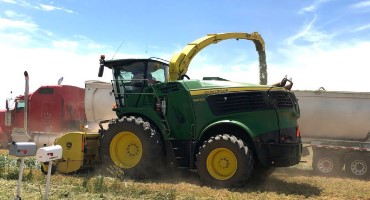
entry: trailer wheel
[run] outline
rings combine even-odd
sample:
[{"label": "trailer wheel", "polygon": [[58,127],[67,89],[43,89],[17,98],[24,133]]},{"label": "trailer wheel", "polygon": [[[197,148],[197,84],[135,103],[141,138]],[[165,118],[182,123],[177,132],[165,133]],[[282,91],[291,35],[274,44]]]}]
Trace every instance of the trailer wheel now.
[{"label": "trailer wheel", "polygon": [[204,184],[226,187],[243,186],[250,177],[253,170],[253,160],[252,153],[248,147],[244,145],[243,141],[233,136],[226,134],[225,134],[212,137],[204,143],[204,145],[200,147],[199,152],[196,157],[196,164],[199,176]]},{"label": "trailer wheel", "polygon": [[352,155],[354,156],[349,156],[347,160],[346,159],[345,170],[346,172],[349,176],[357,178],[368,178],[370,173],[369,171],[370,169],[370,164],[369,157],[362,156],[356,155]]},{"label": "trailer wheel", "polygon": [[343,164],[341,164],[340,159],[336,156],[338,155],[333,154],[316,152],[313,157],[312,167],[313,167],[314,172],[318,173],[317,174],[333,176],[331,175],[337,175],[342,170]]},{"label": "trailer wheel", "polygon": [[143,120],[142,118],[133,116],[129,117],[124,117],[114,123],[109,124],[109,127],[102,138],[101,143],[101,160],[104,166],[112,166],[118,167],[123,170],[124,175],[128,175],[129,177],[138,179],[155,177],[159,172],[163,159],[162,142],[159,135],[149,122]]}]

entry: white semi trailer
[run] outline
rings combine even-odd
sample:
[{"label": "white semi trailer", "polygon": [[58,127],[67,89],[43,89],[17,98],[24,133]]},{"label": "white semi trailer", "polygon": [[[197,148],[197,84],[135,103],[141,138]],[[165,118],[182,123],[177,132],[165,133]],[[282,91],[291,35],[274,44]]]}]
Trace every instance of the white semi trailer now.
[{"label": "white semi trailer", "polygon": [[85,83],[85,97],[84,101],[85,113],[88,127],[90,132],[97,133],[99,129],[99,122],[103,120],[111,119],[116,118],[116,113],[112,109],[115,104],[115,100],[112,91],[112,84],[107,82],[103,82],[94,80],[86,80]]},{"label": "white semi trailer", "polygon": [[338,92],[321,90],[313,91],[299,91],[294,91],[299,103],[301,116],[298,121],[303,142],[312,148],[313,157],[312,166],[314,171],[326,175],[344,172],[353,177],[366,178],[370,178],[370,93],[358,92]]}]

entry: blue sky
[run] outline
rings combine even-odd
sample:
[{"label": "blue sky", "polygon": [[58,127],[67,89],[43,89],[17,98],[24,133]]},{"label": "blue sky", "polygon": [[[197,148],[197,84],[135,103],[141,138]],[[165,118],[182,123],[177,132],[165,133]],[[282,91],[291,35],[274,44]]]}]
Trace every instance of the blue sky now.
[{"label": "blue sky", "polygon": [[[238,32],[259,32],[265,40],[268,70],[268,83],[278,82],[286,75],[294,81],[293,89],[302,89],[315,90],[321,87],[330,90],[370,92],[370,80],[367,74],[370,64],[370,0],[335,0],[275,1],[271,0],[249,1],[242,0],[186,1],[115,0],[99,1],[77,0],[52,1],[36,0],[0,0],[0,50],[1,54],[0,93],[0,108],[5,108],[5,99],[11,97],[10,91],[13,91],[13,97],[24,92],[24,83],[23,72],[28,71],[30,75],[30,92],[42,85],[56,84],[60,77],[64,77],[63,84],[74,85],[84,87],[84,80],[95,80],[110,81],[112,75],[106,72],[103,78],[97,78],[99,56],[104,53],[107,58],[160,57],[169,61],[174,53],[179,51],[187,44],[209,33]],[[258,58],[252,42],[231,40],[212,45],[202,51],[193,59],[188,72],[189,77],[200,79],[204,76],[218,76],[237,81],[258,83]]]}]

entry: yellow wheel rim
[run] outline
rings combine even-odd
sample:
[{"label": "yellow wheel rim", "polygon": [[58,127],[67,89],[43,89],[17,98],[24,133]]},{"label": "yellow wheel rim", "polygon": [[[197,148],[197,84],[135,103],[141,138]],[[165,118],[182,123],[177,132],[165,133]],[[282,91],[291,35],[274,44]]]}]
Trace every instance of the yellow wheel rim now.
[{"label": "yellow wheel rim", "polygon": [[233,152],[228,149],[224,148],[216,148],[208,155],[206,163],[208,172],[209,172],[212,177],[218,180],[226,180],[230,178],[236,173],[237,167],[237,161],[236,157]]},{"label": "yellow wheel rim", "polygon": [[111,142],[110,147],[110,155],[113,162],[118,166],[126,169],[131,168],[138,164],[141,159],[143,150],[142,148],[142,144],[140,140],[134,133],[127,131],[123,131],[114,136]]}]

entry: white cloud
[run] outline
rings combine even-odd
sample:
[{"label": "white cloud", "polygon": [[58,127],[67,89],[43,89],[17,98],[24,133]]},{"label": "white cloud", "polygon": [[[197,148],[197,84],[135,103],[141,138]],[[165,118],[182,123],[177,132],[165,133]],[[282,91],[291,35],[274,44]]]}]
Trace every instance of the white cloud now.
[{"label": "white cloud", "polygon": [[7,3],[13,4],[16,5],[23,7],[28,7],[35,8],[37,7],[33,6],[28,2],[24,0],[2,0],[2,2]]},{"label": "white cloud", "polygon": [[78,42],[74,41],[62,40],[58,41],[53,41],[52,43],[53,47],[55,47],[57,49],[62,49],[66,51],[74,51],[76,50],[78,46]]},{"label": "white cloud", "polygon": [[103,49],[107,47],[101,44],[99,44],[87,37],[82,35],[75,35],[74,38],[75,40],[85,44],[85,48],[90,49]]},{"label": "white cloud", "polygon": [[303,26],[299,32],[287,38],[285,41],[288,45],[298,45],[298,43],[302,42],[306,42],[310,45],[313,44],[316,46],[321,46],[326,45],[329,41],[330,43],[331,38],[335,36],[335,34],[328,34],[322,31],[316,29],[314,26],[315,23],[318,18],[316,14],[315,17],[308,23]]},{"label": "white cloud", "polygon": [[324,86],[327,90],[348,91],[370,91],[368,87],[368,76],[366,70],[370,64],[370,57],[367,55],[370,50],[370,41],[360,41],[356,42],[348,41],[348,43],[332,43],[331,48],[326,48],[314,49],[310,46],[303,46],[281,50],[289,60],[287,62],[278,64],[273,64],[269,66],[269,74],[271,78],[278,74],[282,77],[283,76],[282,69],[289,76],[293,77],[293,81],[295,85],[293,89],[307,89],[314,90]]},{"label": "white cloud", "polygon": [[4,12],[5,16],[12,18],[14,17],[18,17],[19,16],[16,12],[9,10],[7,10]]},{"label": "white cloud", "polygon": [[[259,83],[259,72],[258,63],[256,62],[248,64],[240,65],[232,65],[226,66],[221,64],[217,65],[213,64],[202,63],[195,59],[193,63],[189,66],[188,75],[191,79],[197,79],[201,80],[205,77],[218,77],[223,78],[229,80],[240,82],[252,83],[256,84]],[[224,68],[227,67],[227,70]]]},{"label": "white cloud", "polygon": [[370,29],[370,24],[367,24],[356,28],[353,30],[351,31],[353,32],[357,32],[365,30]]},{"label": "white cloud", "polygon": [[[26,16],[24,16],[12,11],[6,11],[6,16],[14,17],[12,18],[1,18],[0,16],[0,36],[1,46],[5,47],[5,46],[9,47],[16,46],[26,46],[32,42],[35,38],[35,34],[39,32],[39,28],[38,25],[33,22]],[[7,50],[5,49],[0,49],[0,50],[5,51]],[[16,19],[16,18],[20,18],[21,19]]]},{"label": "white cloud", "polygon": [[[370,92],[370,90],[367,85],[370,83],[366,73],[364,73],[370,64],[370,57],[367,55],[370,50],[370,41],[368,38],[360,39],[351,39],[348,36],[346,40],[334,40],[335,37],[344,33],[362,31],[370,28],[370,24],[364,25],[349,31],[345,29],[341,31],[336,29],[334,33],[329,33],[322,31],[314,26],[318,19],[316,15],[310,22],[305,25],[295,34],[287,38],[286,42],[286,46],[281,47],[276,53],[282,55],[285,60],[282,59],[279,63],[268,63],[268,68],[269,82],[279,77],[283,77],[286,74],[293,78],[294,85],[292,89],[305,89],[314,90],[324,86],[327,90],[344,91],[363,91]],[[357,5],[357,7],[364,7],[370,0]]]},{"label": "white cloud", "polygon": [[315,17],[306,25],[296,34],[290,37],[286,40],[288,44],[293,44],[297,39],[304,38],[308,33],[312,27],[314,23],[317,19],[317,18],[316,14]]},{"label": "white cloud", "polygon": [[3,0],[1,1],[5,3],[16,4],[16,1],[14,0]]},{"label": "white cloud", "polygon": [[40,9],[44,11],[52,11],[59,10],[64,11],[68,13],[74,13],[74,11],[67,9],[66,9],[62,7],[58,7],[50,5],[43,4],[39,4]]},{"label": "white cloud", "polygon": [[38,29],[38,26],[34,23],[26,21],[18,20],[9,19],[5,18],[0,18],[0,30],[11,29],[21,29],[25,31],[34,31]]},{"label": "white cloud", "polygon": [[62,9],[54,6],[43,4],[39,4],[40,8],[45,11],[61,10],[59,9]]},{"label": "white cloud", "polygon": [[[232,50],[232,53],[222,53],[226,48],[228,44],[232,44],[234,42],[225,43],[220,43],[216,45],[211,46],[198,53],[192,60],[189,66],[187,74],[191,79],[203,79],[203,77],[218,77],[234,81],[252,83],[259,84],[259,73],[258,54],[255,50],[252,42],[248,41],[244,41],[243,43],[237,42],[233,44],[239,47],[245,47],[245,44],[247,44],[245,49],[236,50]],[[218,51],[211,51],[213,50],[220,50]]]},{"label": "white cloud", "polygon": [[57,35],[50,31],[42,29],[27,16],[19,14],[13,11],[7,10],[9,11],[5,11],[5,15],[12,18],[0,18],[0,36],[1,46],[6,46],[10,47],[13,46],[22,47],[30,46],[30,48],[46,47],[50,47],[58,49],[63,49],[67,51],[76,51],[82,50],[86,52],[90,52],[95,51],[99,49],[106,48],[106,46],[101,45],[93,41],[87,37],[80,35],[74,36],[70,39],[59,39]]},{"label": "white cloud", "polygon": [[[12,34],[5,34],[0,32],[0,41],[2,41],[0,46],[3,48],[0,48],[1,51],[7,51],[5,50],[9,47],[16,46],[22,46],[27,44],[31,42],[32,41],[32,37],[30,35],[26,34],[13,32]],[[1,27],[0,29],[1,31]]]},{"label": "white cloud", "polygon": [[63,11],[69,13],[76,13],[72,10],[68,9],[65,8],[52,5],[44,4],[41,3],[37,5],[35,4],[33,4],[24,0],[0,0],[5,3],[14,4],[23,7],[35,9],[49,12],[52,11],[57,11],[55,10]]},{"label": "white cloud", "polygon": [[359,8],[363,8],[370,7],[370,1],[362,1],[351,5],[350,7],[358,9]]},{"label": "white cloud", "polygon": [[307,12],[313,12],[317,10],[318,8],[318,7],[327,2],[331,0],[313,0],[315,1],[311,4],[305,7],[298,11],[299,14],[303,14]]},{"label": "white cloud", "polygon": [[84,53],[100,51],[102,49],[107,49],[108,47],[104,45],[95,42],[88,38],[84,36],[74,36],[72,40],[64,39],[52,40],[51,43],[52,47],[56,49],[62,50],[70,52],[77,52],[75,53],[82,52],[86,52]]}]

